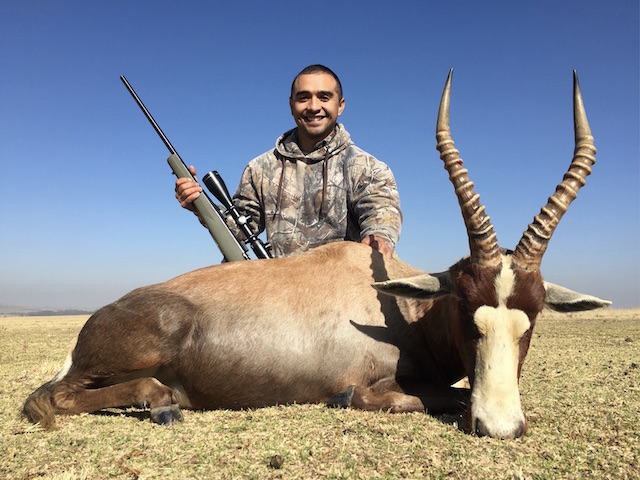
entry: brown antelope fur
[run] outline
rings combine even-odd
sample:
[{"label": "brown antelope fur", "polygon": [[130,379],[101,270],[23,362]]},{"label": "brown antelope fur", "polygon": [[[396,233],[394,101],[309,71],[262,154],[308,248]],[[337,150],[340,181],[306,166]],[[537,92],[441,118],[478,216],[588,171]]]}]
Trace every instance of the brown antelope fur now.
[{"label": "brown antelope fur", "polygon": [[[392,412],[429,411],[463,411],[468,432],[502,438],[518,438],[527,430],[518,392],[518,381],[537,315],[545,306],[565,311],[599,308],[611,303],[544,282],[539,271],[540,255],[568,201],[557,216],[539,215],[514,253],[498,249],[495,233],[450,139],[448,121],[449,75],[438,119],[438,148],[456,188],[469,238],[471,254],[445,272],[427,275],[394,258],[387,258],[365,245],[349,242],[332,243],[291,258],[233,262],[200,269],[159,284],[140,288],[95,312],[86,322],[60,374],[28,396],[22,411],[29,420],[51,428],[56,414],[73,414],[129,405],[149,406],[152,420],[165,425],[182,419],[181,409],[252,408],[278,404],[323,402],[331,405]],[[573,162],[594,162],[592,140],[584,119],[576,122],[577,152]],[[451,388],[452,384],[468,376],[471,389]]]}]

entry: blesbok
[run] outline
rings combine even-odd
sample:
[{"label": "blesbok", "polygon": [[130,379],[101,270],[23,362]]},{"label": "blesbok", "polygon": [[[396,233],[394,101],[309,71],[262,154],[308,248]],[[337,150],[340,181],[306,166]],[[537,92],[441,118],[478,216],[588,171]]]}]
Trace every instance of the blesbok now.
[{"label": "blesbok", "polygon": [[[22,409],[28,420],[52,427],[55,414],[73,414],[129,405],[149,406],[152,420],[163,425],[182,419],[181,409],[252,408],[278,404],[327,402],[332,405],[393,412],[465,410],[465,427],[474,434],[505,438],[519,437],[527,430],[517,383],[536,319],[544,306],[565,311],[594,309],[611,303],[544,282],[539,267],[550,237],[595,162],[595,149],[574,72],[575,153],[567,174],[512,252],[500,249],[492,225],[452,142],[449,125],[451,71],[444,89],[437,121],[437,146],[456,192],[468,234],[470,254],[442,273],[425,274],[394,258],[384,257],[367,246],[350,242],[332,243],[292,258],[233,262],[200,269],[162,283],[137,289],[92,315],[81,330],[75,346],[58,375],[29,396]],[[450,386],[467,375],[471,389],[457,389]]]}]

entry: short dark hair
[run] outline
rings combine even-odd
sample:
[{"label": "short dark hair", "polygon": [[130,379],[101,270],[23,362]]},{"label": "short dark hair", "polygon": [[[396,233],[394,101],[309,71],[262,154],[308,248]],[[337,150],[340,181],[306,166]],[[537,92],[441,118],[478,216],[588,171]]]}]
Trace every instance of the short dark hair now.
[{"label": "short dark hair", "polygon": [[292,83],[291,88],[291,97],[293,96],[295,81],[302,75],[320,73],[325,73],[330,75],[334,78],[337,83],[337,92],[339,96],[339,100],[343,98],[342,86],[340,81],[338,77],[332,70],[325,66],[320,64],[314,64],[306,67],[301,71],[297,74]]}]

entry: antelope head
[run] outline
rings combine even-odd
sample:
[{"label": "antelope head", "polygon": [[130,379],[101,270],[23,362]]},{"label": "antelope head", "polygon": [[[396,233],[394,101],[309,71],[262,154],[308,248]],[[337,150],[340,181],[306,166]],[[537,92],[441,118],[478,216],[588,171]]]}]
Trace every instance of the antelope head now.
[{"label": "antelope head", "polygon": [[451,137],[449,121],[449,112],[452,70],[445,85],[439,109],[436,134],[438,151],[454,187],[468,235],[470,255],[456,264],[447,272],[379,283],[374,285],[380,292],[423,299],[453,294],[457,300],[458,310],[452,319],[457,348],[471,385],[471,395],[465,422],[466,429],[473,433],[501,438],[515,438],[524,435],[527,426],[521,405],[518,385],[523,362],[528,350],[536,318],[545,306],[562,311],[583,310],[605,306],[611,302],[568,290],[543,281],[540,271],[541,260],[555,228],[591,172],[596,152],[584,109],[577,76],[574,71],[574,110],[575,152],[568,171],[546,204],[528,227],[514,251],[500,249],[491,221],[477,194]]}]

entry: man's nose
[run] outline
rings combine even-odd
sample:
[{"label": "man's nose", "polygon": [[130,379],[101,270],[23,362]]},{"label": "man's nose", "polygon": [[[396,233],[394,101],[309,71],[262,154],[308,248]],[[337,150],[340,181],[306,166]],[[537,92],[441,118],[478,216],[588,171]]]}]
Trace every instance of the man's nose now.
[{"label": "man's nose", "polygon": [[317,96],[312,96],[309,100],[308,107],[309,110],[316,111],[320,110],[320,102]]}]

